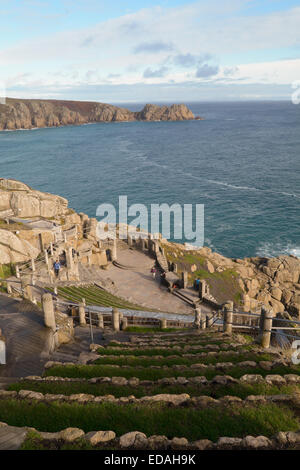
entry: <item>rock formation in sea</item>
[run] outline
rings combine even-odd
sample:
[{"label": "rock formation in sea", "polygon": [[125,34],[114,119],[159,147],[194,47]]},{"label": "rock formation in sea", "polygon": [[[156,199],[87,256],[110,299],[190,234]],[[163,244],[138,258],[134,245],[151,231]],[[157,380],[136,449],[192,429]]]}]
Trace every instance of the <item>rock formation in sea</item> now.
[{"label": "rock formation in sea", "polygon": [[195,117],[185,104],[174,104],[170,106],[162,106],[147,104],[140,112],[133,112],[127,109],[107,104],[92,102],[69,101],[55,100],[40,100],[18,99],[6,98],[6,104],[0,104],[0,130],[29,129],[39,127],[52,127],[66,125],[75,125],[87,123],[102,122],[141,121],[173,121],[191,120]]}]

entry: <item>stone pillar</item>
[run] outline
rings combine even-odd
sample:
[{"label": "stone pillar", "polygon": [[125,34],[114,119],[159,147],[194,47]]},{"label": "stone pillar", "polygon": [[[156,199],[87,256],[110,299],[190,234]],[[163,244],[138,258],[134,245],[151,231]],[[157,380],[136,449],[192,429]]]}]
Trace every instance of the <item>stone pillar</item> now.
[{"label": "stone pillar", "polygon": [[46,263],[48,267],[49,266],[49,262],[48,253],[46,249],[44,250],[45,262]]},{"label": "stone pillar", "polygon": [[54,294],[57,295],[58,293],[58,291],[57,286],[54,286]]},{"label": "stone pillar", "polygon": [[207,284],[205,280],[200,280],[199,285],[199,298],[202,299],[203,299],[208,292],[208,288]]},{"label": "stone pillar", "polygon": [[274,314],[272,310],[273,309],[268,310],[264,307],[262,307],[261,312],[261,346],[266,349],[270,347],[272,328]]},{"label": "stone pillar", "polygon": [[44,249],[43,237],[42,233],[39,233],[39,234],[40,250],[43,251]]},{"label": "stone pillar", "polygon": [[178,267],[177,263],[173,263],[173,272],[176,273],[178,272]]},{"label": "stone pillar", "polygon": [[33,257],[31,260],[31,268],[34,273],[35,271],[35,262]]},{"label": "stone pillar", "polygon": [[249,295],[244,293],[242,297],[243,303],[243,311],[248,312],[250,311],[250,299]]},{"label": "stone pillar", "polygon": [[36,282],[36,280],[34,274],[32,274],[31,277],[31,281],[30,281],[32,286],[35,286]]},{"label": "stone pillar", "polygon": [[20,277],[20,274],[19,267],[17,264],[15,267],[16,272],[16,276],[19,280]]},{"label": "stone pillar", "polygon": [[56,331],[56,325],[54,309],[53,301],[52,296],[50,293],[46,293],[42,295],[42,305],[44,316],[44,322],[45,326],[50,328],[54,331]]},{"label": "stone pillar", "polygon": [[104,329],[104,319],[102,314],[98,313],[98,327],[102,329]]},{"label": "stone pillar", "polygon": [[11,286],[9,282],[7,282],[6,285],[7,289],[7,293],[10,294],[12,294],[12,290]]},{"label": "stone pillar", "polygon": [[53,244],[51,241],[50,246],[50,253],[53,258],[54,255]]},{"label": "stone pillar", "polygon": [[111,251],[111,259],[112,261],[116,261],[117,259],[117,243],[116,239],[113,239],[113,245]]},{"label": "stone pillar", "polygon": [[74,265],[73,256],[72,247],[68,247],[66,251],[66,257],[67,267],[72,273],[74,270]]},{"label": "stone pillar", "polygon": [[201,320],[201,309],[202,308],[198,307],[196,308],[195,309],[195,313],[194,326],[198,329],[200,328]]},{"label": "stone pillar", "polygon": [[224,316],[223,331],[228,334],[230,335],[232,334],[233,314],[233,303],[232,301],[228,301],[224,306]]},{"label": "stone pillar", "polygon": [[201,315],[200,324],[200,329],[206,329],[206,317],[202,311]]},{"label": "stone pillar", "polygon": [[67,243],[67,236],[65,232],[63,232],[64,243]]},{"label": "stone pillar", "polygon": [[132,247],[133,243],[131,235],[128,234],[127,238],[127,242],[129,247]]},{"label": "stone pillar", "polygon": [[126,329],[128,326],[128,321],[127,317],[123,317],[121,321],[121,330],[124,330],[122,331],[126,330]]},{"label": "stone pillar", "polygon": [[167,327],[167,320],[165,319],[161,319],[160,322],[160,328],[162,329],[166,329]]},{"label": "stone pillar", "polygon": [[30,284],[26,284],[25,289],[25,298],[31,301],[33,300],[33,295],[32,288]]},{"label": "stone pillar", "polygon": [[84,304],[83,303],[79,303],[79,321],[81,326],[82,326],[86,325],[85,308]]},{"label": "stone pillar", "polygon": [[209,314],[207,315],[206,316],[206,328],[211,328],[213,323],[213,316]]},{"label": "stone pillar", "polygon": [[182,274],[182,288],[186,289],[185,288],[187,287],[188,283],[188,275],[187,271],[183,271]]},{"label": "stone pillar", "polygon": [[83,306],[86,306],[86,302],[85,298],[83,298],[81,299],[83,304],[85,305]]},{"label": "stone pillar", "polygon": [[112,310],[112,327],[114,331],[119,331],[120,329],[120,324],[119,313],[118,309],[114,308]]}]

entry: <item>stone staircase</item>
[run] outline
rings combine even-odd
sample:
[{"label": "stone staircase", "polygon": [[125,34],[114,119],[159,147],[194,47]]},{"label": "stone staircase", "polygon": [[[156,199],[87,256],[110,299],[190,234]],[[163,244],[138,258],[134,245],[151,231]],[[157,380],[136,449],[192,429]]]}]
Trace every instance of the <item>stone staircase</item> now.
[{"label": "stone staircase", "polygon": [[[148,333],[112,332],[95,329],[97,346],[90,352],[89,328],[78,328],[78,341],[61,347],[46,365],[45,374],[8,384],[6,392],[0,391],[0,418],[9,425],[15,420],[14,416],[22,411],[23,423],[33,427],[40,426],[39,404],[47,403],[48,415],[53,416],[52,433],[40,433],[40,445],[48,449],[50,440],[59,449],[71,431],[62,431],[64,427],[75,428],[72,443],[73,448],[82,448],[82,440],[92,447],[102,449],[195,450],[290,449],[300,449],[300,366],[292,363],[281,351],[274,348],[264,350],[249,337],[239,334],[227,335],[215,329],[203,330],[188,329],[165,332],[152,330]],[[7,411],[5,407],[6,400],[15,400],[15,407]],[[71,411],[76,405],[76,415]],[[109,406],[109,415],[104,411]]]}]

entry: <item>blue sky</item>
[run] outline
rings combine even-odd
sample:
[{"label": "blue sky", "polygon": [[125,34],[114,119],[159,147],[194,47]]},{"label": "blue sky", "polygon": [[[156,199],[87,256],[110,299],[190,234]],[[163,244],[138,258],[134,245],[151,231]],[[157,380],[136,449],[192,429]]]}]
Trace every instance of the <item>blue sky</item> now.
[{"label": "blue sky", "polygon": [[0,0],[1,27],[0,32],[0,94],[17,97],[58,98],[105,101],[109,102],[150,101],[180,101],[266,99],[288,99],[300,78],[300,0],[206,0],[195,1],[181,0],[126,0],[103,1],[99,0],[13,0],[9,2]]}]

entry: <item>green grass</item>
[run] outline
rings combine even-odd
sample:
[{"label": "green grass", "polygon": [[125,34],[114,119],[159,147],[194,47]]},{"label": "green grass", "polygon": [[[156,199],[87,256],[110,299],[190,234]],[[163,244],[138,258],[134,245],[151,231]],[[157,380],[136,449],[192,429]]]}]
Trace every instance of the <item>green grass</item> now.
[{"label": "green grass", "polygon": [[21,450],[50,450],[48,451],[57,450],[86,450],[90,451],[95,449],[87,440],[83,439],[78,439],[72,443],[67,443],[63,441],[54,441],[44,440],[38,432],[31,431],[28,434],[20,449]]},{"label": "green grass", "polygon": [[14,275],[15,273],[15,268],[13,264],[11,263],[7,264],[0,264],[0,277],[1,279],[5,279],[9,277]]},{"label": "green grass", "polygon": [[111,403],[93,404],[62,403],[54,402],[50,403],[12,400],[0,400],[0,419],[12,426],[26,426],[33,427],[40,431],[54,432],[69,427],[78,427],[87,432],[94,430],[114,430],[118,436],[130,431],[138,430],[148,435],[165,435],[169,438],[178,437],[185,437],[191,441],[206,438],[215,441],[221,436],[242,437],[249,434],[255,436],[260,435],[271,436],[280,431],[295,431],[299,429],[299,421],[291,409],[287,407],[270,404],[253,407],[247,406],[242,408],[232,407],[199,409],[189,408],[172,408],[159,404],[151,405],[137,405],[131,404],[120,406]]},{"label": "green grass", "polygon": [[236,366],[229,368],[224,372],[220,370],[212,369],[185,369],[179,370],[171,369],[158,369],[131,367],[126,367],[118,368],[108,365],[66,365],[64,366],[54,366],[45,371],[45,377],[52,376],[75,378],[111,377],[118,376],[127,378],[136,377],[142,380],[150,380],[154,381],[166,377],[177,377],[181,376],[185,377],[204,376],[210,381],[215,375],[229,375],[235,378],[239,378],[243,375],[248,374],[259,374],[265,376],[271,373],[282,375],[292,373],[300,375],[300,366],[295,365],[288,367],[282,366],[274,367],[271,372],[263,369],[259,367],[243,368]]},{"label": "green grass", "polygon": [[[137,355],[133,353],[137,357],[126,357],[122,358],[117,356],[115,357],[102,357],[94,361],[94,364],[111,364],[123,366],[137,366],[148,367],[152,365],[155,366],[170,366],[178,364],[179,365],[185,365],[189,366],[196,363],[208,364],[214,365],[220,362],[230,362],[235,363],[245,361],[268,361],[272,360],[272,356],[267,354],[257,356],[256,354],[250,353],[235,355],[226,355],[218,354],[218,356],[210,356],[190,358],[180,357],[180,355],[176,358],[170,358],[167,356],[162,359],[154,359],[151,354],[145,354],[149,358],[141,358]],[[139,351],[143,357],[143,352],[143,351]]]},{"label": "green grass", "polygon": [[192,397],[203,395],[219,398],[225,395],[237,396],[243,399],[250,395],[263,395],[290,394],[300,389],[300,385],[286,385],[281,387],[264,384],[231,384],[224,386],[216,385],[212,386],[206,385],[175,385],[133,386],[118,386],[110,384],[91,384],[86,382],[38,381],[29,381],[24,380],[10,385],[6,388],[11,391],[28,390],[43,393],[59,394],[68,395],[81,393],[90,394],[96,396],[113,395],[116,397],[121,397],[133,395],[137,398],[145,396],[161,394],[167,393],[174,394],[188,393]]},{"label": "green grass", "polygon": [[187,329],[179,328],[165,328],[165,329],[157,327],[145,327],[133,326],[129,326],[131,327],[127,327],[125,331],[129,332],[142,333],[162,333],[162,332],[166,333],[175,332],[184,331]]},{"label": "green grass", "polygon": [[[69,287],[58,287],[58,293],[59,297],[60,297],[73,302],[81,302],[84,297],[87,304],[92,305],[96,305],[110,307],[129,309],[136,310],[149,310],[149,309],[127,301],[113,295],[106,291],[95,286],[83,287],[76,287],[73,286]],[[51,291],[51,287],[47,289]]]},{"label": "green grass", "polygon": [[[194,340],[191,336],[187,337],[177,337],[177,340],[170,340],[171,344],[166,346],[166,347],[171,348],[174,346],[183,348],[188,346],[198,346],[204,348],[209,344],[217,345],[221,346],[226,344],[227,345],[231,342],[228,340],[212,340],[214,339],[206,340],[197,340],[195,337]],[[108,345],[108,347],[116,349],[125,349],[129,350],[138,348],[136,343],[127,344],[115,342],[114,340],[111,340]],[[145,343],[147,344],[142,348],[160,348],[160,346],[165,347],[165,345],[166,337],[162,337],[164,341],[160,344],[157,343],[153,344],[150,336],[147,337],[145,337]],[[246,345],[238,346],[239,348],[252,349],[253,346],[257,348],[257,344],[244,344]],[[232,347],[232,351],[236,349],[236,347]],[[148,338],[151,341],[146,341]]]}]

